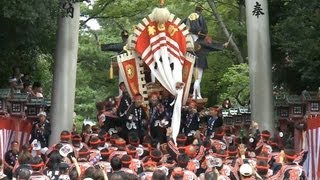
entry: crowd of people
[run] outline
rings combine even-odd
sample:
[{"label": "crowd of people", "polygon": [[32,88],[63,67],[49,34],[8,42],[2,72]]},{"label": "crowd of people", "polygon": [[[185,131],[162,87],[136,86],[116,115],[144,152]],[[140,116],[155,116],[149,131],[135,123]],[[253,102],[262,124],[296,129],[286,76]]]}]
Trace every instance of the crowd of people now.
[{"label": "crowd of people", "polygon": [[[274,138],[268,130],[260,130],[258,123],[253,122],[246,134],[236,133],[234,127],[224,125],[220,106],[205,108],[199,107],[196,101],[191,100],[188,104],[181,109],[181,117],[180,134],[175,138],[172,134],[171,119],[175,97],[165,90],[149,94],[149,101],[146,105],[141,94],[135,94],[132,99],[127,91],[124,83],[120,83],[118,88],[122,91],[118,98],[111,97],[96,104],[97,112],[97,120],[95,125],[84,124],[81,132],[64,130],[60,133],[60,142],[49,143],[49,138],[52,130],[46,112],[39,112],[37,120],[33,122],[33,126],[29,143],[21,145],[16,141],[12,141],[10,150],[5,153],[4,159],[0,159],[0,180],[9,179],[31,179],[74,180],[82,179],[89,180],[109,179],[114,180],[130,179],[153,180],[164,180],[168,179],[177,180],[213,180],[272,179],[302,179],[307,179],[306,173],[302,165],[306,159],[307,152],[302,149],[299,153],[295,150],[292,141],[284,141],[280,143],[278,138]],[[195,54],[198,58],[195,66],[197,73],[194,84],[193,99],[202,99],[200,87],[203,72],[207,67],[207,56],[209,52],[221,50],[227,47],[229,42],[223,43],[213,43],[208,34],[207,26],[201,12],[203,8],[199,5],[191,15],[185,20],[194,41],[197,45]],[[42,87],[40,82],[32,82],[29,75],[23,75],[18,67],[14,67],[12,75],[9,79],[11,93],[27,93],[33,97],[43,97]],[[105,47],[106,51],[112,48]]]},{"label": "crowd of people", "polygon": [[8,83],[9,81],[9,87],[12,95],[13,94],[26,93],[33,97],[43,98],[43,93],[42,84],[39,82],[32,82],[32,80],[29,74],[22,74],[19,66],[14,66],[12,69],[12,74],[9,78]]},{"label": "crowd of people", "polygon": [[11,149],[5,155],[4,159],[0,161],[0,179],[91,179],[95,180],[102,179],[120,180],[125,179],[153,179],[157,180],[168,179],[209,179],[232,179],[236,180],[243,179],[307,179],[306,174],[302,166],[308,152],[302,151],[297,153],[294,149],[293,143],[289,142],[281,147],[276,139],[266,130],[260,131],[257,122],[252,123],[250,132],[244,136],[235,133],[232,127],[225,126],[221,114],[221,107],[217,106],[200,109],[195,101],[191,101],[182,110],[180,133],[176,139],[172,137],[171,117],[174,98],[166,91],[150,93],[149,106],[144,105],[141,94],[136,94],[131,100],[123,82],[119,86],[122,92],[118,98],[109,98],[105,101],[97,103],[97,125],[84,125],[81,132],[62,131],[60,137],[60,142],[50,146],[48,141],[51,132],[50,123],[45,112],[39,113],[39,118],[33,125],[30,142],[21,146],[15,140],[11,145]]}]

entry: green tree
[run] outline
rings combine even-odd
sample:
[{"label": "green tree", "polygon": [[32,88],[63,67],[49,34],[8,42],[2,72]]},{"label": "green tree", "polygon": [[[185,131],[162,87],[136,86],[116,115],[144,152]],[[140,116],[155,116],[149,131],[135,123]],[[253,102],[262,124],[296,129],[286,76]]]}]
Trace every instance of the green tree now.
[{"label": "green tree", "polygon": [[248,102],[250,97],[249,96],[249,82],[250,84],[249,77],[249,69],[248,64],[244,63],[238,65],[234,65],[228,68],[227,73],[226,71],[218,84],[221,89],[220,90],[219,99],[221,103],[224,99],[228,98],[234,103],[238,103],[236,99],[239,98],[240,102],[242,103],[246,103]]},{"label": "green tree", "polygon": [[[13,1],[2,1],[0,4],[0,8],[1,12],[0,17],[0,65],[1,69],[0,74],[0,87],[4,87],[7,86],[8,79],[11,74],[11,67],[16,66],[20,66],[22,73],[27,73],[33,76],[33,80],[39,80],[46,86],[45,91],[51,88],[51,80],[48,74],[52,70],[53,54],[55,47],[55,37],[57,22],[58,0],[45,0],[41,1],[31,0],[28,1],[18,0]],[[41,71],[45,69],[44,74],[39,73],[36,71]]]},{"label": "green tree", "polygon": [[270,3],[270,14],[272,14],[270,20],[272,27],[272,49],[273,61],[275,65],[274,78],[274,82],[278,85],[284,85],[291,92],[300,94],[303,89],[316,89],[320,83],[320,76],[319,71],[320,65],[319,61],[320,57],[320,31],[319,33],[320,25],[320,3],[316,0],[302,1],[304,0],[286,1],[282,1],[272,0]]}]

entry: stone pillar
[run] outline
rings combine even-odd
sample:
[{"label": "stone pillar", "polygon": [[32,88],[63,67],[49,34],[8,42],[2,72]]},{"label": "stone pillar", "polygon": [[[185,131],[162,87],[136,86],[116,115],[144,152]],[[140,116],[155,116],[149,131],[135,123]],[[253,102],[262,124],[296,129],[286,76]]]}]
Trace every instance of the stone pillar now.
[{"label": "stone pillar", "polygon": [[56,48],[55,58],[54,77],[53,82],[52,105],[50,115],[51,113],[51,128],[52,134],[51,134],[49,143],[52,144],[59,142],[61,131],[66,130],[72,131],[73,120],[74,104],[75,95],[76,77],[77,63],[78,43],[79,29],[80,7],[80,2],[75,3],[71,0],[61,0],[61,13],[58,19],[57,43]]},{"label": "stone pillar", "polygon": [[260,130],[269,130],[273,135],[275,127],[274,123],[272,87],[271,60],[270,45],[269,24],[268,5],[267,0],[246,0],[246,16],[247,30],[248,52],[249,63],[250,73],[250,97],[251,103],[252,119],[259,123]]}]

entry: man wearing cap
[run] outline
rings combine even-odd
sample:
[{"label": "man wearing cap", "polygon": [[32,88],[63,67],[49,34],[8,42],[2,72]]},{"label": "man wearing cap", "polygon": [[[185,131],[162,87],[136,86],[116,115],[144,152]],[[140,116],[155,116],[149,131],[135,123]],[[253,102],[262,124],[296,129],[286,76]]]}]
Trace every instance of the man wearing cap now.
[{"label": "man wearing cap", "polygon": [[247,163],[245,163],[241,165],[239,170],[241,178],[242,179],[254,180],[255,179],[254,175],[254,171],[253,167],[249,164]]},{"label": "man wearing cap", "polygon": [[38,114],[38,120],[33,123],[33,127],[31,133],[31,138],[29,142],[31,143],[35,139],[40,142],[42,148],[47,147],[48,147],[48,145],[49,137],[51,133],[51,128],[50,123],[47,119],[46,120],[47,116],[46,112],[42,111]]}]

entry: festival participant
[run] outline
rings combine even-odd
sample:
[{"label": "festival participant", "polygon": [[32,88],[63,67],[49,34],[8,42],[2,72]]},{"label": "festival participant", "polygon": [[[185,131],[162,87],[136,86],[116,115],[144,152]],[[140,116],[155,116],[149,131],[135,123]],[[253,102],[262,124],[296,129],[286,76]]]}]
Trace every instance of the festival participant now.
[{"label": "festival participant", "polygon": [[102,170],[100,167],[101,166],[94,167],[90,166],[92,167],[89,167],[84,171],[82,175],[82,179],[87,180],[85,179],[99,180],[103,180],[108,179],[106,175]]},{"label": "festival participant", "polygon": [[139,158],[138,151],[136,147],[131,145],[128,145],[126,150],[128,155],[132,157],[131,163],[129,167],[129,168],[137,174],[139,174],[143,171],[140,159]]},{"label": "festival participant", "polygon": [[257,174],[261,177],[262,180],[268,180],[270,175],[270,171],[268,166],[269,166],[267,162],[268,161],[259,160],[258,162],[257,160],[256,166],[255,166]]},{"label": "festival participant", "polygon": [[111,177],[116,174],[120,175],[121,176],[122,176],[126,173],[121,170],[122,166],[121,159],[118,157],[116,156],[112,158],[110,162],[112,169],[112,173],[109,174],[109,177]]},{"label": "festival participant", "polygon": [[292,143],[291,145],[287,145],[287,146],[281,154],[280,166],[281,166],[280,170],[276,172],[277,171],[274,171],[274,175],[271,177],[270,178],[271,180],[282,179],[297,179],[306,180],[307,178],[306,173],[303,167],[296,163],[294,163],[295,158],[296,160],[297,154],[292,146]]},{"label": "festival participant", "polygon": [[77,151],[78,151],[83,147],[84,147],[88,148],[87,144],[83,143],[82,140],[81,136],[78,134],[73,134],[71,138],[72,144],[73,148],[74,146],[76,156],[77,158]]},{"label": "festival participant", "polygon": [[158,140],[160,143],[161,144],[166,142],[166,131],[167,127],[171,126],[171,119],[165,110],[165,108],[163,104],[162,103],[158,103],[156,107],[155,107],[151,117],[150,118],[150,133],[153,138]]},{"label": "festival participant", "polygon": [[239,170],[240,174],[240,179],[243,180],[243,179],[248,180],[254,180],[256,179],[255,176],[253,167],[249,164],[247,163],[245,163],[241,165]]},{"label": "festival participant", "polygon": [[[242,163],[243,165],[243,163],[242,159],[237,155],[239,154],[238,147],[234,145],[230,146],[229,145],[227,152],[228,152],[228,156],[226,160],[226,164],[231,167],[231,169],[235,171],[239,171],[239,169],[241,165]],[[233,174],[237,180],[238,179],[239,179],[238,173],[233,173]]]},{"label": "festival participant", "polygon": [[226,151],[221,149],[219,150],[217,150],[216,154],[215,152],[215,157],[221,159],[222,163],[220,165],[216,166],[216,169],[220,172],[218,173],[227,179],[236,179],[237,175],[234,174],[237,174],[237,170],[236,170],[232,167],[226,163],[227,158],[228,156]]},{"label": "festival participant", "polygon": [[129,144],[135,147],[139,147],[139,144],[141,147],[140,143],[140,140],[137,134],[135,133],[130,133],[129,138]]},{"label": "festival participant", "polygon": [[40,179],[45,180],[50,180],[50,178],[44,174],[42,172],[45,165],[41,157],[37,156],[35,156],[32,160],[31,164],[32,170],[32,174],[31,174],[29,179],[32,180]]},{"label": "festival participant", "polygon": [[119,98],[117,108],[117,115],[121,118],[125,118],[126,113],[128,109],[131,104],[132,101],[129,94],[127,90],[124,82],[122,82],[119,84],[119,88],[121,91],[121,96]]},{"label": "festival participant", "polygon": [[18,167],[17,164],[15,166],[13,170],[13,178],[17,178],[18,174],[21,168],[22,169],[30,169],[28,170],[32,171],[31,165],[30,165],[32,161],[32,155],[28,152],[23,152],[22,154],[21,152],[18,158]]},{"label": "festival participant", "polygon": [[209,52],[214,51],[220,51],[227,47],[228,46],[228,42],[223,44],[221,43],[212,42],[212,38],[208,36],[208,30],[206,22],[204,16],[201,14],[203,10],[203,8],[201,5],[197,5],[194,13],[191,13],[185,21],[186,24],[189,28],[189,32],[190,32],[194,42],[195,42],[195,55],[197,56],[197,60],[195,64],[194,73],[195,80],[193,88],[193,99],[202,99],[201,92],[200,84],[202,79],[203,71],[208,67],[207,58]]},{"label": "festival participant", "polygon": [[21,90],[17,88],[17,79],[15,78],[9,78],[8,82],[9,82],[10,93],[11,95],[19,93],[21,93]]},{"label": "festival participant", "polygon": [[133,170],[131,168],[131,164],[133,164],[132,159],[133,158],[129,155],[126,155],[126,154],[122,156],[121,159],[122,166],[121,171],[125,171],[123,172],[136,175],[138,174]]},{"label": "festival participant", "polygon": [[166,115],[167,113],[169,117],[172,117],[173,111],[173,107],[175,98],[168,90],[164,89],[161,93],[161,97],[160,99],[161,103],[165,106]]},{"label": "festival participant", "polygon": [[45,169],[43,173],[51,179],[58,179],[59,177],[60,172],[59,168],[62,161],[62,157],[59,152],[58,150],[55,150],[51,152],[48,160],[46,164],[47,168]]},{"label": "festival participant", "polygon": [[[120,120],[116,121],[115,125],[118,132],[119,136],[125,139],[126,139],[128,134],[127,133],[126,123],[127,121],[127,112],[132,102],[132,100],[126,87],[123,81],[119,85],[120,93],[120,97],[119,95],[118,102],[116,107],[117,109],[117,113],[116,113]],[[111,134],[111,132],[107,132],[110,134]]]},{"label": "festival participant", "polygon": [[69,168],[70,168],[69,164],[65,163],[61,163],[59,167],[59,172],[60,170],[59,178],[57,179],[62,180],[70,180],[69,171],[70,173]]},{"label": "festival participant", "polygon": [[31,174],[31,173],[30,169],[24,168],[23,168],[19,170],[17,177],[18,180],[28,180]]},{"label": "festival participant", "polygon": [[196,101],[191,101],[187,107],[183,108],[182,113],[181,123],[182,123],[181,127],[182,131],[186,136],[191,137],[189,136],[194,136],[196,132],[199,128],[200,121],[199,114],[197,110],[197,105]]},{"label": "festival participant", "polygon": [[215,128],[220,127],[223,125],[223,121],[221,117],[219,116],[220,108],[216,106],[212,107],[210,107],[209,110],[208,114],[205,114],[204,116],[207,120],[207,127],[206,136],[209,137],[214,137],[214,134]]},{"label": "festival participant", "polygon": [[112,152],[109,158],[110,159],[111,159],[116,156],[122,157],[122,156],[127,154],[126,147],[126,141],[124,139],[120,138],[119,138],[115,140],[115,144],[117,149]]},{"label": "festival participant", "polygon": [[200,147],[199,153],[198,151],[198,147],[194,145],[189,145],[185,147],[185,152],[188,156],[190,159],[190,160],[188,164],[187,169],[195,173],[196,174],[200,174],[200,172],[198,172],[204,156],[204,149],[200,149],[204,147]]},{"label": "festival participant", "polygon": [[155,166],[157,166],[155,162],[147,160],[147,161],[143,163],[143,167],[144,171],[143,172],[139,174],[139,179],[144,180],[148,180],[152,178],[154,171],[158,168]]},{"label": "festival participant", "polygon": [[171,179],[181,179],[196,180],[198,179],[196,175],[192,172],[188,170],[184,170],[183,168],[179,166],[180,167],[175,167],[172,172],[170,178]]},{"label": "festival participant", "polygon": [[211,145],[215,147],[216,150],[227,150],[227,147],[225,142],[223,138],[224,136],[224,131],[222,127],[217,127],[219,128],[216,128],[214,133],[212,134],[211,139]]},{"label": "festival participant", "polygon": [[[98,102],[97,104],[96,102],[97,117],[98,123],[100,127],[101,127],[108,123],[109,122],[105,122],[106,119],[104,114],[105,112],[105,103],[103,102]],[[107,124],[106,126],[108,126]]]},{"label": "festival participant", "polygon": [[153,172],[152,176],[152,180],[167,180],[167,178],[165,172],[164,172],[161,170],[155,170],[157,171]]},{"label": "festival participant", "polygon": [[4,156],[4,174],[10,179],[12,178],[13,168],[14,168],[19,156],[19,143],[17,141],[13,141],[11,144],[11,150],[7,151]]},{"label": "festival participant", "polygon": [[146,131],[145,127],[147,122],[147,116],[142,104],[143,102],[142,95],[140,94],[136,94],[134,98],[134,102],[128,109],[126,116],[127,120],[126,125],[128,133],[128,134],[133,132],[138,134],[138,135],[141,139]]},{"label": "festival participant", "polygon": [[119,54],[125,50],[125,47],[128,42],[129,35],[128,31],[123,29],[121,32],[121,36],[122,42],[118,43],[101,44],[101,50],[104,51],[110,51],[119,53]]},{"label": "festival participant", "polygon": [[113,151],[106,149],[108,148],[105,148],[100,151],[101,157],[100,161],[96,163],[98,164],[95,165],[98,165],[102,167],[103,167],[103,169],[107,175],[108,174],[111,173],[111,169],[112,170],[110,162],[108,161],[109,157],[112,152]]},{"label": "festival participant", "polygon": [[89,141],[90,153],[90,157],[89,161],[93,164],[95,164],[100,160],[100,156],[101,157],[99,148],[101,141],[97,136],[92,136]]},{"label": "festival participant", "polygon": [[92,167],[93,164],[89,162],[90,156],[90,150],[84,147],[80,149],[78,153],[79,157],[77,158],[77,162],[80,168],[80,173],[81,171],[80,175],[82,175],[85,171],[87,168]]},{"label": "festival participant", "polygon": [[118,119],[114,111],[111,103],[109,102],[100,102],[96,103],[97,114],[97,118],[100,129],[111,134],[110,131],[114,132],[112,133],[117,133],[117,131],[115,127],[116,122]]},{"label": "festival participant", "polygon": [[47,115],[46,112],[42,111],[38,114],[38,120],[33,123],[33,127],[31,133],[31,138],[29,142],[30,144],[35,140],[36,140],[41,143],[41,148],[43,148],[48,147],[49,143],[49,137],[51,133],[51,127],[50,123],[47,119]]},{"label": "festival participant", "polygon": [[160,103],[159,94],[155,92],[153,92],[149,97],[149,113],[150,121],[151,121],[155,118],[152,116],[155,116],[157,108],[157,105]]}]

